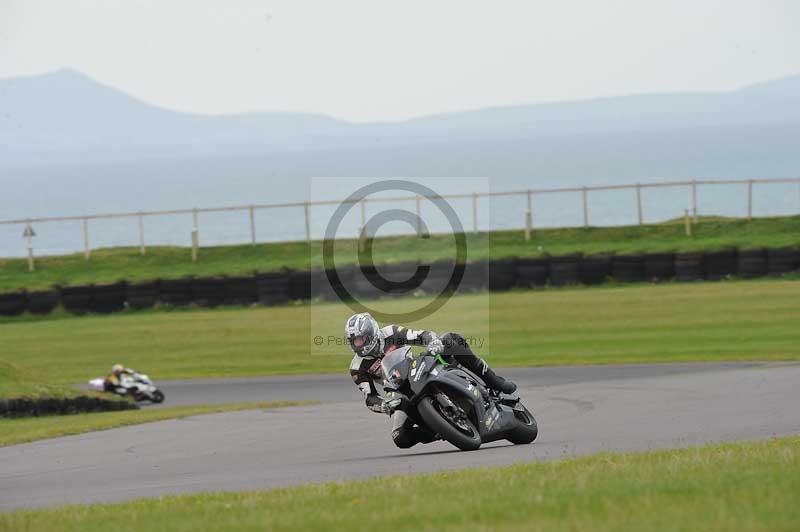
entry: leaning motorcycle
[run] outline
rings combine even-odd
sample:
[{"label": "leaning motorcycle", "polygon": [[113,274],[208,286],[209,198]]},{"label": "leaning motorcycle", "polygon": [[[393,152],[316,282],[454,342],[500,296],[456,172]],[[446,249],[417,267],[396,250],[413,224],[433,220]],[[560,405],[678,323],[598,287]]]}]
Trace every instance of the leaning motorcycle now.
[{"label": "leaning motorcycle", "polygon": [[489,389],[477,375],[455,364],[450,364],[442,357],[425,352],[416,358],[411,352],[410,347],[406,346],[388,353],[381,362],[387,401],[399,407],[419,425],[438,435],[461,450],[476,450],[484,443],[505,439],[515,444],[528,444],[533,442],[539,433],[535,418],[522,402],[518,394],[505,394]]},{"label": "leaning motorcycle", "polygon": [[[140,373],[135,373],[131,375],[126,375],[121,378],[118,388],[122,390],[114,392],[123,395],[131,395],[136,402],[149,401],[153,403],[160,403],[164,401],[165,397],[164,393],[156,387],[148,375]],[[93,379],[89,381],[89,386],[96,391],[111,391],[106,386],[106,379],[101,377]]]}]

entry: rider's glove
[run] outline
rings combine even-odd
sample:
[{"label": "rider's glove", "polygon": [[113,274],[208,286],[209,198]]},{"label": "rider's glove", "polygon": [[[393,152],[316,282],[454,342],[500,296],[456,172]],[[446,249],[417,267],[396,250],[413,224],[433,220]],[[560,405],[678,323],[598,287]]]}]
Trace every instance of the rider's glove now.
[{"label": "rider's glove", "polygon": [[434,337],[427,345],[427,351],[434,355],[441,355],[444,350],[444,346],[440,338]]},{"label": "rider's glove", "polygon": [[403,401],[403,397],[393,397],[395,398],[386,399],[382,402],[381,409],[382,412],[388,415],[393,414],[401,405]]},{"label": "rider's glove", "polygon": [[383,402],[382,398],[377,395],[369,395],[366,399],[366,404],[367,408],[374,412],[379,413],[383,413]]}]

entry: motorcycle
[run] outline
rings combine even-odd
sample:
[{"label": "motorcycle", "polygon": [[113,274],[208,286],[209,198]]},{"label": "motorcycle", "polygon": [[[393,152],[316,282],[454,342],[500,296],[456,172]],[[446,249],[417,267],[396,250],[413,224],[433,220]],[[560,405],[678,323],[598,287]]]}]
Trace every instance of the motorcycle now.
[{"label": "motorcycle", "polygon": [[462,450],[476,450],[484,443],[505,439],[515,444],[528,444],[533,442],[538,434],[537,422],[531,413],[522,403],[518,393],[508,395],[489,389],[478,376],[462,367],[449,363],[442,357],[426,352],[417,357],[412,354],[409,346],[397,349],[386,355],[381,362],[387,401],[402,408],[417,424],[426,428]]},{"label": "motorcycle", "polygon": [[123,375],[120,379],[119,385],[115,387],[107,383],[107,379],[101,377],[90,380],[89,385],[93,390],[111,392],[121,395],[131,395],[136,402],[149,401],[153,403],[160,403],[164,401],[165,397],[164,393],[158,389],[148,376],[144,374],[136,372],[137,373]]}]

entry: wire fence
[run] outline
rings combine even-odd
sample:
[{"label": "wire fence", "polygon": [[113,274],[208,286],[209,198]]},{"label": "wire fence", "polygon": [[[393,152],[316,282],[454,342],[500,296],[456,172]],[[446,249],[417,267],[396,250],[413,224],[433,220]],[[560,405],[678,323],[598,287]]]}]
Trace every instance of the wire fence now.
[{"label": "wire fence", "polygon": [[[666,181],[615,185],[550,188],[444,194],[439,197],[449,201],[460,202],[465,231],[478,232],[483,229],[524,229],[527,238],[535,227],[553,227],[643,224],[683,216],[685,211],[695,219],[702,214],[721,214],[717,212],[704,212],[700,199],[700,188],[734,187],[724,194],[724,203],[738,203],[737,196],[741,199],[741,206],[724,214],[754,218],[754,190],[771,185],[799,185],[794,193],[796,207],[788,207],[795,212],[760,209],[757,215],[800,214],[800,178],[775,179],[745,179]],[[0,227],[20,226],[27,245],[27,255],[32,258],[34,237],[44,232],[40,226],[57,224],[68,225],[73,232],[75,222],[80,225],[84,256],[89,259],[93,247],[90,223],[101,221],[125,221],[125,227],[116,227],[119,234],[112,245],[138,246],[141,254],[147,254],[148,234],[145,229],[145,220],[161,217],[181,217],[191,222],[189,231],[180,238],[192,245],[194,259],[200,243],[200,222],[214,225],[214,216],[223,213],[238,213],[245,217],[236,219],[239,226],[224,242],[231,244],[254,244],[267,240],[259,238],[259,227],[273,228],[278,221],[302,225],[306,241],[321,238],[323,233],[312,221],[316,214],[323,219],[332,207],[342,204],[344,200],[323,200],[282,203],[267,203],[222,207],[190,208],[167,210],[122,212],[88,215],[27,218],[0,221]],[[385,202],[410,202],[420,218],[423,201],[435,198],[419,195],[391,197],[368,197],[360,200],[360,223],[351,236],[356,237],[367,221],[367,205]],[[491,225],[488,220],[481,220],[479,214],[486,211],[478,208],[483,202],[500,200],[515,197],[515,203],[497,209],[499,222]],[[680,208],[665,207],[668,189],[681,190],[686,196]],[[560,203],[556,212],[546,207],[554,204],[548,199],[557,194],[571,196],[572,200]],[[610,210],[632,212],[633,218],[620,223],[620,218],[609,215]],[[296,229],[294,233],[288,231],[276,240],[302,240]],[[593,200],[615,193],[613,202],[606,197],[596,215]],[[771,205],[778,197],[786,201],[787,190],[768,200]],[[658,190],[659,195],[646,201],[644,197]],[[260,218],[266,213],[270,215],[268,221]],[[221,222],[230,227],[231,219]],[[413,234],[413,228],[406,233]]]}]

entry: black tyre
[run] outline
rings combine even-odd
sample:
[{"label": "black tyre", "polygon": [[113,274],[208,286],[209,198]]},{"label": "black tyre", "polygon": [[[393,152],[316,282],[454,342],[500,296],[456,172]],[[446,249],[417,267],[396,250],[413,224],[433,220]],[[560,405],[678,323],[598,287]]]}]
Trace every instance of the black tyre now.
[{"label": "black tyre", "polygon": [[649,282],[656,282],[669,280],[675,277],[675,253],[653,253],[644,255],[644,261],[645,279]]},{"label": "black tyre", "polygon": [[448,412],[435,400],[430,397],[425,397],[418,405],[418,411],[430,430],[438,434],[450,443],[462,450],[468,451],[478,449],[482,443],[480,435],[473,423],[466,417],[457,405],[453,404],[456,412],[460,411],[460,415]]},{"label": "black tyre", "polygon": [[774,275],[788,273],[796,270],[800,265],[800,250],[796,248],[787,248],[767,249],[767,259],[768,273]]},{"label": "black tyre", "polygon": [[641,282],[646,281],[643,255],[618,255],[613,257],[611,275],[617,282],[626,283]]},{"label": "black tyre", "polygon": [[580,271],[582,259],[581,254],[556,257],[551,257],[550,262],[550,267],[549,278],[551,286],[561,286],[576,285],[580,283]]},{"label": "black tyre", "polygon": [[312,298],[311,281],[311,272],[306,270],[302,270],[298,271],[292,271],[289,273],[288,284],[288,294],[290,299],[295,300],[309,300]]},{"label": "black tyre", "polygon": [[174,306],[182,306],[189,305],[192,301],[192,294],[191,279],[172,279],[168,280],[163,280],[159,282],[159,295],[158,299],[163,303]]},{"label": "black tyre", "polygon": [[261,305],[270,306],[285,304],[289,301],[289,276],[288,272],[275,272],[257,275],[256,280],[258,295],[258,300]]},{"label": "black tyre", "polygon": [[152,308],[158,300],[160,287],[158,281],[150,282],[131,284],[127,285],[127,302],[130,307],[138,310]]},{"label": "black tyre", "polygon": [[516,265],[516,259],[503,259],[490,262],[488,266],[489,291],[506,291],[515,287],[519,281]]},{"label": "black tyre", "polygon": [[529,444],[533,442],[538,435],[538,426],[534,417],[526,407],[520,404],[521,410],[515,408],[514,414],[518,424],[517,428],[513,432],[507,439],[514,444]]},{"label": "black tyre", "polygon": [[120,311],[124,309],[127,296],[127,282],[121,282],[109,285],[99,285],[91,287],[91,295],[88,307],[92,312],[101,313],[105,314]]},{"label": "black tyre", "polygon": [[707,280],[720,280],[737,274],[738,263],[737,250],[733,249],[709,252],[705,254],[704,275]]},{"label": "black tyre", "polygon": [[705,254],[702,252],[691,253],[691,252],[676,254],[674,267],[677,280],[683,282],[699,281],[704,279],[704,270]]},{"label": "black tyre", "polygon": [[489,283],[488,278],[489,267],[487,262],[478,261],[476,262],[470,262],[466,263],[465,268],[464,275],[460,284],[458,285],[457,289],[458,293],[478,291],[488,287]]},{"label": "black tyre", "polygon": [[46,291],[28,292],[28,311],[33,314],[42,315],[50,313],[59,303],[59,292],[54,290],[52,291]]},{"label": "black tyre", "polygon": [[61,289],[61,300],[62,304],[67,311],[73,314],[82,315],[88,313],[91,296],[91,288],[87,286],[77,286],[75,287],[65,287]]},{"label": "black tyre", "polygon": [[9,316],[16,316],[22,314],[26,310],[28,303],[27,293],[23,292],[0,294],[0,315]]},{"label": "black tyre", "polygon": [[580,280],[582,284],[592,285],[604,283],[611,274],[612,270],[612,257],[608,256],[584,256],[580,266]]},{"label": "black tyre", "polygon": [[165,397],[164,393],[159,390],[155,390],[152,395],[151,400],[154,403],[160,403],[164,401]]},{"label": "black tyre", "polygon": [[524,259],[518,259],[516,267],[518,280],[521,286],[527,288],[542,287],[546,285],[549,279],[550,273],[550,263],[549,259],[543,258],[526,258]]},{"label": "black tyre", "polygon": [[764,276],[768,273],[766,249],[762,248],[754,249],[740,249],[738,253],[738,275],[743,278],[755,278]]}]

